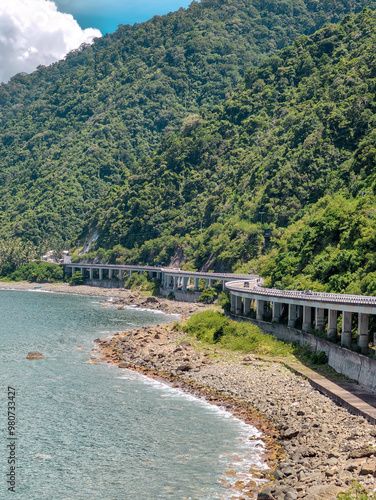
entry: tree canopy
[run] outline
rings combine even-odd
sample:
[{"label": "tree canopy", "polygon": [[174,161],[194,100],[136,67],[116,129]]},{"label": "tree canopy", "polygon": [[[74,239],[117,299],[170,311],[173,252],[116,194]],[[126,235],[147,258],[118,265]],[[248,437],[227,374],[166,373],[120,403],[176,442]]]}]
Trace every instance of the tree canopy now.
[{"label": "tree canopy", "polygon": [[[376,2],[361,0],[299,0],[264,1],[226,0],[204,0],[165,16],[156,16],[146,23],[120,26],[115,33],[96,40],[94,44],[83,46],[67,56],[65,60],[48,67],[42,67],[31,75],[20,74],[13,77],[9,83],[0,85],[0,234],[2,238],[17,237],[34,244],[57,247],[75,239],[98,202],[107,196],[111,186],[121,186],[133,183],[143,165],[140,158],[151,155],[162,139],[172,149],[170,132],[182,129],[188,138],[208,110],[222,105],[223,100],[231,94],[251,66],[260,64],[268,56],[292,42],[301,33],[310,34],[327,22],[337,21],[348,12],[360,10],[365,4],[376,6]],[[247,103],[230,119],[233,126],[247,112]],[[261,128],[265,125],[262,112],[247,126]],[[286,66],[283,77],[288,81],[293,77]],[[238,161],[235,155],[230,170],[235,170]],[[309,60],[300,73],[309,71]],[[170,172],[169,184],[178,172]],[[202,153],[210,153],[202,142]],[[215,196],[210,203],[214,208]],[[217,161],[210,158],[212,166]]]}]

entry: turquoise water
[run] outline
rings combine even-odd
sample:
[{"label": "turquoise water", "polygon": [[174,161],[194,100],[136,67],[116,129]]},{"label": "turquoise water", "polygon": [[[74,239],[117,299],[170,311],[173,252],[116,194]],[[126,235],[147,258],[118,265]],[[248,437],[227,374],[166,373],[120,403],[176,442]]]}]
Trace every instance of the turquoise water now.
[{"label": "turquoise water", "polygon": [[[17,498],[24,500],[93,500],[216,499],[229,498],[230,492],[219,481],[228,469],[245,470],[258,463],[262,442],[247,440],[258,431],[232,417],[226,412],[193,397],[130,371],[103,364],[97,365],[87,363],[95,338],[138,326],[168,322],[177,317],[129,309],[118,311],[115,307],[103,308],[99,298],[45,293],[0,290],[1,321],[0,326],[0,381],[1,393],[0,432],[2,447],[0,458],[0,499]],[[7,475],[10,471],[7,420],[7,386],[16,389],[16,495],[8,491]],[[26,360],[26,355],[31,349],[44,353],[45,360]]]}]

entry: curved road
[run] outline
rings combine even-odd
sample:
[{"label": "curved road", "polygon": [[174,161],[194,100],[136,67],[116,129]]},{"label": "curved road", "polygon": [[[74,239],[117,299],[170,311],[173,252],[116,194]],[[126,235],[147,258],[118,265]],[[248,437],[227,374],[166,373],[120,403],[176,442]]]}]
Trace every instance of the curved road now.
[{"label": "curved road", "polygon": [[295,303],[301,305],[305,305],[313,307],[322,307],[324,303],[327,308],[339,310],[348,309],[354,312],[365,312],[365,308],[371,314],[376,314],[376,296],[366,296],[332,293],[328,293],[305,291],[281,290],[277,289],[265,288],[257,285],[257,282],[251,281],[247,287],[247,281],[234,281],[227,282],[225,286],[236,295],[244,297],[250,297],[254,299],[266,300],[270,299],[272,301],[276,299],[277,302]]}]

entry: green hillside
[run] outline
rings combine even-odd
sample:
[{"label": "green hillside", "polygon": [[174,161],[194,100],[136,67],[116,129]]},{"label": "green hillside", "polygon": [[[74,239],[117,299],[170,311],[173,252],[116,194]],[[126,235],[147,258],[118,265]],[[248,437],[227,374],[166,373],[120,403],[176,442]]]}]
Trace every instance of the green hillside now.
[{"label": "green hillside", "polygon": [[[192,244],[207,237],[207,227],[214,221],[213,231],[222,231],[220,215],[233,224],[234,234],[225,231],[236,254],[223,255],[219,260],[229,266],[257,255],[261,242],[260,230],[253,230],[259,201],[255,194],[259,181],[246,176],[253,168],[243,154],[251,149],[250,128],[258,128],[263,137],[273,99],[267,98],[269,108],[259,112],[261,102],[254,102],[253,122],[245,123],[249,113],[248,94],[256,84],[249,75],[246,88],[230,99],[232,91],[252,64],[258,65],[267,56],[290,43],[301,33],[311,34],[326,21],[337,21],[347,12],[376,3],[363,1],[285,0],[281,1],[203,0],[175,13],[133,26],[121,26],[117,31],[71,54],[63,61],[29,75],[16,75],[8,84],[0,86],[0,233],[1,239],[18,238],[39,246],[59,247],[75,238],[99,202],[106,197],[111,186],[117,185],[121,194],[139,188],[140,181],[149,182],[149,171],[157,167],[166,179],[165,189],[152,189],[149,195],[141,185],[141,196],[151,200],[150,214],[138,213],[135,206],[129,210],[131,197],[125,194],[125,210],[109,236],[103,235],[102,242],[109,247],[120,241],[127,248],[132,248],[133,242],[142,245],[150,228],[159,235],[166,220],[176,220],[168,233],[171,243],[162,243],[172,248],[185,234],[197,230],[202,218],[203,232],[193,237]],[[216,121],[209,126],[200,124],[213,106],[220,106],[227,95],[226,107],[216,115],[226,130],[217,127]],[[308,66],[294,77],[287,68],[277,78],[284,90],[291,80],[310,71]],[[158,203],[154,196],[161,196],[169,211],[167,219],[158,222],[159,211],[152,208]],[[314,201],[323,189],[318,184],[308,199],[300,202]],[[100,227],[112,226],[103,214],[96,216]],[[205,252],[198,258],[193,250],[191,261],[197,264],[207,259]],[[266,76],[259,76],[274,93],[279,91]],[[105,202],[106,207],[115,206],[117,211],[123,202],[116,199]],[[244,204],[245,212],[234,219],[234,212]],[[267,90],[256,89],[256,94],[265,99]],[[287,214],[296,209],[295,204],[288,202]],[[128,229],[128,218],[133,209],[135,216]],[[179,215],[176,210],[184,204],[187,210]],[[239,189],[238,180],[245,183],[243,194]],[[170,133],[181,128],[184,133],[176,136]],[[205,131],[201,140],[198,132],[202,126]],[[192,170],[190,182],[183,176]],[[279,64],[277,59],[263,68]],[[247,100],[239,108],[238,98]],[[154,150],[162,139],[162,144],[155,155]],[[165,170],[158,158],[168,163]],[[175,193],[167,192],[171,182]],[[153,251],[155,255],[164,253],[162,249]],[[191,201],[197,191],[197,204]],[[143,230],[139,238],[132,233]],[[212,247],[217,254],[223,250]],[[208,161],[201,161],[207,153]]]},{"label": "green hillside", "polygon": [[[142,160],[123,186],[114,188],[99,207],[87,228],[87,235],[97,227],[100,234],[98,246],[111,250],[101,256],[114,260],[166,264],[176,252],[188,268],[200,268],[209,262],[211,268],[236,270],[255,265],[260,255],[275,246],[272,255],[261,259],[263,272],[271,277],[271,284],[282,286],[298,286],[303,274],[310,289],[316,282],[327,283],[330,289],[346,292],[355,272],[359,287],[365,273],[376,272],[376,261],[368,255],[374,247],[375,136],[376,110],[375,96],[376,74],[376,14],[367,9],[357,16],[347,16],[340,24],[327,26],[310,36],[302,36],[291,46],[273,56],[248,73],[239,89],[221,105],[212,111],[187,117],[179,133],[168,135],[153,154]],[[346,279],[331,276],[350,272]],[[371,291],[364,282],[361,289]]]}]

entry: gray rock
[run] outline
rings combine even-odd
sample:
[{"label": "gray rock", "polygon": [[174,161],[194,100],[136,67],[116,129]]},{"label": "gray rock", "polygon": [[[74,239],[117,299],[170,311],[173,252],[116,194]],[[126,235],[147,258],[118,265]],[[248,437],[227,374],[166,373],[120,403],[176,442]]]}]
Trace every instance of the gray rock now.
[{"label": "gray rock", "polygon": [[35,359],[44,359],[44,358],[43,354],[38,351],[30,351],[26,357],[26,359],[34,360]]},{"label": "gray rock", "polygon": [[185,372],[189,371],[193,369],[193,366],[189,364],[183,364],[179,366],[178,366],[177,370],[179,370],[183,372]]}]

